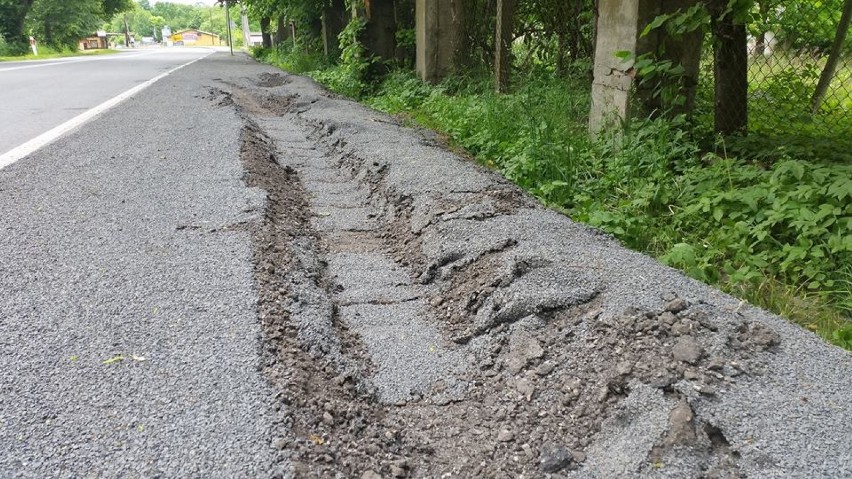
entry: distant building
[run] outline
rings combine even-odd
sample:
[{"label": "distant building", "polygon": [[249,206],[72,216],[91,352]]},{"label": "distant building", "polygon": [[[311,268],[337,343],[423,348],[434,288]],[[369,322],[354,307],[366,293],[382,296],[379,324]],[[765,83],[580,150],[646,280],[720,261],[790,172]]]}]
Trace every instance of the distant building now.
[{"label": "distant building", "polygon": [[263,38],[262,33],[258,32],[257,33],[253,32],[252,31],[249,35],[250,41],[250,46],[261,46],[263,43]]},{"label": "distant building", "polygon": [[98,31],[93,35],[80,40],[78,47],[80,50],[103,49],[109,49],[108,34],[104,31]]},{"label": "distant building", "polygon": [[172,34],[171,39],[175,45],[194,46],[219,46],[223,44],[218,34],[206,32],[196,29],[187,29]]}]

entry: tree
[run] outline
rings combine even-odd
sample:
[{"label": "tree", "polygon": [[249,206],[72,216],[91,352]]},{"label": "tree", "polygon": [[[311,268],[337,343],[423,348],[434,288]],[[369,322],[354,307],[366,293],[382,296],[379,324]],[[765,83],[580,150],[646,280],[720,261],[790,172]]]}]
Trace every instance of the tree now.
[{"label": "tree", "polygon": [[278,17],[281,13],[281,2],[274,0],[247,0],[244,2],[247,7],[249,16],[260,19],[260,28],[263,40],[263,48],[271,48],[273,44],[271,29],[272,19]]},{"label": "tree", "polygon": [[511,46],[513,38],[514,15],[515,11],[516,0],[497,0],[497,17],[495,39],[495,49],[496,47],[494,73],[495,71],[495,88],[497,92],[503,93],[508,91],[510,81],[512,57],[511,54]]},{"label": "tree", "polygon": [[777,17],[776,10],[779,6],[781,0],[756,0],[753,10],[753,20],[750,26],[751,34],[755,36],[755,55],[763,56],[766,50],[767,33],[771,31],[777,34]]},{"label": "tree", "polygon": [[76,49],[78,44],[81,39],[91,35],[101,26],[104,20],[103,4],[97,0],[78,0],[74,2],[68,2],[64,0],[38,0],[33,6],[27,17],[26,24],[31,31],[46,44],[56,48],[67,48]]},{"label": "tree", "polygon": [[716,132],[723,135],[743,134],[747,133],[748,113],[747,101],[748,97],[748,60],[746,27],[743,20],[751,7],[751,2],[747,0],[710,0],[708,7],[711,17],[711,28],[714,39],[714,64],[715,108],[714,123]]},{"label": "tree", "polygon": [[[159,39],[161,30],[164,26],[169,24],[168,20],[158,15],[154,15],[148,10],[142,8],[142,5],[136,4],[133,9],[121,15],[114,16],[109,26],[110,30],[114,32],[124,31],[124,22],[126,18],[129,32],[139,35],[152,36]],[[128,38],[125,42],[129,42]]]},{"label": "tree", "polygon": [[199,8],[189,5],[164,2],[157,2],[150,11],[151,14],[165,18],[172,30],[176,31],[189,28],[199,28],[203,19],[203,15]]},{"label": "tree", "polygon": [[135,9],[136,5],[132,0],[101,0],[102,4],[102,11],[103,15],[107,20],[119,13]]},{"label": "tree", "polygon": [[847,35],[852,17],[852,0],[845,0],[840,21],[836,32],[834,41],[828,58],[811,101],[811,105],[812,113],[815,114],[819,111],[826,94],[831,81],[835,74],[837,66]]},{"label": "tree", "polygon": [[830,49],[843,8],[844,0],[796,1],[773,0],[769,3],[776,4],[770,11],[770,17],[772,21],[772,28],[778,35],[779,40],[788,48],[797,49],[805,49],[813,51],[826,51]]},{"label": "tree", "polygon": [[[34,35],[44,43],[59,48],[76,48],[80,40],[95,33],[104,23],[117,13],[134,8],[135,4],[130,0],[77,0],[72,2],[64,0],[26,0],[19,3],[20,11],[26,10],[24,27],[32,31]],[[0,5],[7,4],[10,0],[0,0]]]},{"label": "tree", "polygon": [[24,34],[25,20],[35,0],[0,0],[0,34],[12,48],[13,53],[19,52],[24,53],[27,48],[27,39]]},{"label": "tree", "polygon": [[557,74],[563,74],[567,71],[568,60],[573,62],[581,58],[589,58],[594,47],[592,43],[592,21],[594,2],[590,0],[540,0],[535,2],[529,1],[519,3],[517,7],[515,37],[522,36],[528,53],[523,65],[531,63],[534,59],[555,67]]}]

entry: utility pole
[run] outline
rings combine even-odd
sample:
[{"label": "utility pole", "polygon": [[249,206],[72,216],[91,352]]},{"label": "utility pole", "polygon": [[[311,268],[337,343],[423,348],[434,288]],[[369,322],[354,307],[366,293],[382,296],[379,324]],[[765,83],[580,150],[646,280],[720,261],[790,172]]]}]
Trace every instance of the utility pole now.
[{"label": "utility pole", "polygon": [[227,32],[227,37],[231,56],[234,56],[233,47],[232,37],[231,30],[231,24],[229,8],[230,6],[230,0],[225,0],[225,13]]},{"label": "utility pole", "polygon": [[125,43],[125,47],[129,47],[130,45],[130,40],[129,29],[128,25],[127,14],[125,13],[123,18],[124,22]]}]

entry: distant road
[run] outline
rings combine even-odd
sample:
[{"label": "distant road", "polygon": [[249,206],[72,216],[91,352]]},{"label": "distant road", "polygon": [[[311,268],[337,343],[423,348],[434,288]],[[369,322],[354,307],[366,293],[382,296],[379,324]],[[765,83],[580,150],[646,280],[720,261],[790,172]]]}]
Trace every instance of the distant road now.
[{"label": "distant road", "polygon": [[175,68],[212,53],[211,49],[163,48],[128,52],[110,56],[76,57],[41,61],[9,62],[0,62],[0,159],[10,151],[127,91]]}]

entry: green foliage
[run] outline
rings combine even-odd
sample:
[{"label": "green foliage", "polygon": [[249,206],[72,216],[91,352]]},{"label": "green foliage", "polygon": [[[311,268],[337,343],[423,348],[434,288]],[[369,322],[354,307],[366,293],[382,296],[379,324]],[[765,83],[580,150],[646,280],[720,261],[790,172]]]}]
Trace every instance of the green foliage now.
[{"label": "green foliage", "polygon": [[711,247],[704,247],[700,254],[709,263],[723,266],[719,269],[706,269],[698,278],[712,281],[725,280],[734,283],[756,282],[767,276],[775,278],[784,283],[837,296],[838,302],[850,292],[835,289],[851,279],[841,266],[852,262],[852,165],[824,165],[798,160],[781,161],[767,169],[733,159],[713,158],[709,164],[692,166],[683,172],[681,198],[688,199],[672,218],[674,227],[682,231],[690,231],[693,236]]},{"label": "green foliage", "polygon": [[33,6],[27,17],[28,30],[44,44],[59,49],[76,49],[80,40],[92,34],[101,27],[106,17],[103,10],[103,3],[99,0],[81,0],[74,2],[67,2],[63,0],[38,0]]},{"label": "green foliage", "polygon": [[0,36],[4,41],[6,54],[17,55],[25,54],[28,47],[28,43],[25,35],[24,27],[25,19],[32,5],[34,0],[0,0]]},{"label": "green foliage", "polygon": [[687,98],[681,93],[684,80],[685,71],[684,66],[669,59],[659,59],[657,53],[647,53],[637,56],[627,51],[618,51],[615,55],[623,61],[632,61],[634,70],[639,81],[638,86],[649,91],[652,97],[658,101],[664,111],[659,113],[664,113],[684,105]]},{"label": "green foliage", "polygon": [[556,0],[540,0],[533,2],[519,2],[515,21],[519,35],[522,39],[523,54],[519,55],[526,67],[537,63],[551,66],[560,74],[566,73],[568,62],[573,63],[583,58],[587,59],[591,57],[593,52],[594,18],[595,2],[590,0],[576,0],[572,1]]},{"label": "green foliage", "polygon": [[785,47],[792,49],[827,50],[831,45],[840,18],[843,0],[798,1],[778,0],[757,0],[753,2],[750,30],[756,35],[768,31],[774,31]]},{"label": "green foliage", "polygon": [[852,350],[852,323],[839,328],[833,331],[830,338],[833,343],[848,350]]},{"label": "green foliage", "polygon": [[365,93],[368,86],[367,75],[372,63],[378,60],[369,55],[361,42],[361,36],[366,27],[366,21],[359,16],[351,20],[338,36],[340,51],[340,58],[338,68],[315,73],[314,77],[334,90],[342,94],[356,98],[360,97]]},{"label": "green foliage", "polygon": [[0,35],[0,57],[5,56],[9,56],[12,54],[12,50],[10,46],[2,35]]},{"label": "green foliage", "polygon": [[299,74],[317,75],[319,72],[327,70],[329,66],[323,56],[317,53],[310,54],[306,54],[304,45],[298,42],[295,45],[292,41],[288,41],[277,47],[273,48],[254,47],[251,51],[254,57],[263,62],[272,64],[289,72]]}]

